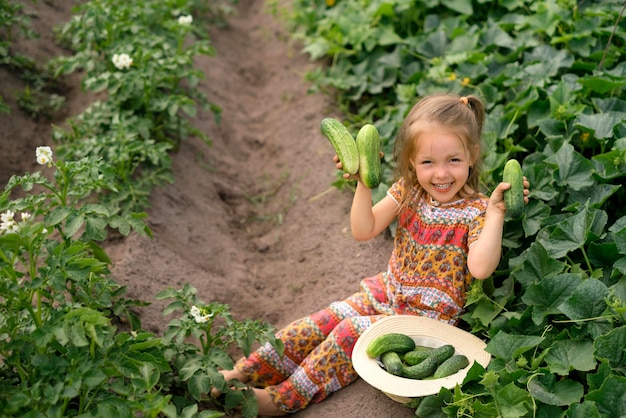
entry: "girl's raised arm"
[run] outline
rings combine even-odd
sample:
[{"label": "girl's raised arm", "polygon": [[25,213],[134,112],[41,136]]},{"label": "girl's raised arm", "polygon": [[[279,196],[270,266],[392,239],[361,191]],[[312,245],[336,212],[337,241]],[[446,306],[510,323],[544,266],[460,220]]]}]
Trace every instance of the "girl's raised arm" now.
[{"label": "girl's raised arm", "polygon": [[374,238],[386,229],[396,217],[399,209],[398,204],[388,195],[372,207],[372,191],[359,181],[357,187],[353,200],[350,217],[352,236],[359,241],[365,241]]}]

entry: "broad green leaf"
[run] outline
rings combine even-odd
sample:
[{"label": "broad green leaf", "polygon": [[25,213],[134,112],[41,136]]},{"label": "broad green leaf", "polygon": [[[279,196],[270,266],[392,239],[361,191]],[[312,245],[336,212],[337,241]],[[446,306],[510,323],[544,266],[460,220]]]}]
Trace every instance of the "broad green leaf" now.
[{"label": "broad green leaf", "polygon": [[447,414],[441,409],[446,405],[447,402],[451,401],[451,397],[448,392],[443,393],[443,391],[435,395],[427,396],[421,399],[418,406],[415,411],[415,416],[422,418],[446,418]]},{"label": "broad green leaf", "polygon": [[185,381],[191,378],[196,372],[202,368],[202,364],[196,359],[193,358],[186,361],[183,366],[179,370],[179,375],[181,380]]},{"label": "broad green leaf", "polygon": [[451,9],[463,15],[472,15],[473,13],[472,0],[448,0],[441,3]]},{"label": "broad green leaf", "polygon": [[613,131],[615,127],[623,122],[626,118],[626,112],[617,112],[611,111],[609,112],[589,115],[587,114],[582,114],[578,116],[575,122],[575,126],[580,129],[593,132],[595,137],[601,139],[614,137]]},{"label": "broad green leaf", "polygon": [[555,164],[559,167],[558,172],[558,179],[560,184],[574,190],[580,190],[585,187],[593,185],[593,180],[591,175],[594,168],[591,162],[580,154],[576,152],[571,144],[564,143],[558,151],[554,155],[547,157],[546,162]]},{"label": "broad green leaf", "polygon": [[582,384],[576,381],[568,379],[561,380],[557,380],[556,376],[552,374],[539,375],[529,380],[528,387],[530,394],[536,399],[549,405],[562,406],[566,406],[574,403],[578,403],[583,396],[584,392]]},{"label": "broad green leaf", "polygon": [[258,416],[258,405],[252,389],[246,389],[244,390],[231,390],[226,392],[224,405],[226,412],[232,411],[235,408],[241,408],[242,418],[252,418]]},{"label": "broad green leaf", "polygon": [[622,150],[613,150],[606,153],[593,156],[591,160],[594,165],[595,170],[594,174],[605,180],[611,180],[626,176],[626,153]]},{"label": "broad green leaf", "polygon": [[623,79],[623,77],[615,78],[611,78],[604,76],[587,75],[580,78],[579,83],[586,88],[598,94],[603,95],[615,89],[620,88],[626,84],[626,80]]},{"label": "broad green leaf", "polygon": [[612,417],[622,417],[626,415],[626,377],[614,375],[610,375],[604,382],[600,388],[589,392],[585,399],[589,401],[594,401],[601,416]]},{"label": "broad green leaf", "polygon": [[578,191],[573,190],[569,193],[568,204],[571,205],[575,203],[582,205],[589,201],[589,206],[593,208],[601,208],[611,196],[620,190],[621,186],[606,184],[596,184],[592,186],[585,187]]},{"label": "broad green leaf", "polygon": [[616,221],[609,229],[610,234],[613,241],[617,246],[619,250],[620,254],[626,254],[626,215]]},{"label": "broad green leaf", "polygon": [[80,214],[74,214],[69,216],[67,222],[65,226],[65,235],[68,237],[72,237],[83,225],[85,221],[84,215]]},{"label": "broad green leaf", "polygon": [[522,301],[531,307],[533,320],[537,325],[541,324],[546,316],[560,313],[559,307],[575,290],[582,282],[582,274],[565,273],[552,277],[546,278],[528,286],[527,290],[522,297]]},{"label": "broad green leaf", "polygon": [[580,208],[579,212],[572,216],[570,216],[556,224],[542,229],[537,236],[537,241],[542,244],[551,256],[558,259],[577,249],[581,248],[586,244],[588,237],[593,237],[592,232],[598,232],[594,235],[600,234],[607,221],[607,213],[589,208],[587,204]]},{"label": "broad green leaf", "polygon": [[44,221],[46,225],[52,226],[56,225],[64,220],[69,216],[72,211],[72,209],[68,207],[56,207],[53,211],[49,213],[44,217]]},{"label": "broad green leaf", "polygon": [[580,320],[596,318],[602,315],[607,308],[606,299],[609,291],[605,284],[598,280],[589,278],[583,281],[569,297],[557,308],[569,318],[573,320]]},{"label": "broad green leaf", "polygon": [[532,198],[526,206],[523,216],[522,223],[525,236],[529,237],[536,234],[541,229],[541,220],[549,216],[551,212],[551,208],[543,202]]},{"label": "broad green leaf", "polygon": [[85,239],[89,239],[99,241],[103,241],[106,237],[106,230],[107,222],[105,219],[93,217],[88,217],[86,221],[85,231],[84,235]]},{"label": "broad green leaf", "polygon": [[503,417],[514,418],[525,416],[530,410],[530,405],[531,399],[529,393],[525,390],[518,387],[513,383],[509,383],[496,392],[495,400],[499,405]]},{"label": "broad green leaf", "polygon": [[516,267],[513,272],[512,275],[518,282],[525,286],[529,286],[534,283],[552,277],[564,271],[566,265],[550,256],[544,247],[538,242],[533,242],[528,249],[526,249],[522,255],[516,259],[511,260],[512,266]]},{"label": "broad green leaf", "polygon": [[538,346],[544,339],[543,337],[524,335],[509,334],[503,331],[499,331],[488,343],[485,350],[498,358],[508,361],[515,360],[524,353]]},{"label": "broad green leaf", "polygon": [[567,412],[567,416],[570,418],[599,418],[601,417],[597,408],[594,402],[589,401],[585,400],[585,401],[579,404],[571,404]]},{"label": "broad green leaf", "polygon": [[595,370],[596,362],[593,355],[594,343],[589,340],[560,340],[555,342],[549,347],[547,355],[543,358],[552,373],[556,373],[563,376],[567,376],[572,370],[587,371]]},{"label": "broad green leaf", "polygon": [[595,356],[600,359],[604,359],[608,360],[610,366],[616,368],[621,368],[623,372],[626,371],[626,326],[621,326],[623,327],[615,328],[606,334],[596,338],[594,345],[595,347]]},{"label": "broad green leaf", "polygon": [[208,377],[205,373],[195,373],[189,380],[187,386],[189,392],[194,399],[199,400],[205,395],[210,392],[211,388],[211,383]]},{"label": "broad green leaf", "polygon": [[231,357],[221,349],[216,348],[211,346],[207,353],[207,358],[214,364],[219,368],[229,370],[233,368],[233,362]]}]

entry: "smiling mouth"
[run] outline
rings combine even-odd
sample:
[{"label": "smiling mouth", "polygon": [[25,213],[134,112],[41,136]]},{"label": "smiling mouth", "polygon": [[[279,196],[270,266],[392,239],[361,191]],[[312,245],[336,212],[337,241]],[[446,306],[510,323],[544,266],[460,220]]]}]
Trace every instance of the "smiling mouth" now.
[{"label": "smiling mouth", "polygon": [[450,187],[452,183],[448,183],[444,184],[433,184],[433,186],[437,189],[441,190],[445,190],[449,188],[451,188]]}]

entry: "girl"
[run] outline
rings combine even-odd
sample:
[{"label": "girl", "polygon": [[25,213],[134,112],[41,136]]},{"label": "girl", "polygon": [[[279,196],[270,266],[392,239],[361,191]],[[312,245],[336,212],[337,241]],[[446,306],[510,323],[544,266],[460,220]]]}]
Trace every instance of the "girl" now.
[{"label": "girl", "polygon": [[[234,370],[221,371],[227,383],[231,378],[250,383],[257,398],[260,415],[278,416],[298,411],[351,383],[358,377],[351,364],[351,355],[355,342],[368,326],[385,315],[403,314],[422,315],[453,324],[457,323],[464,307],[466,290],[473,280],[489,278],[499,263],[505,214],[503,193],[511,184],[500,183],[488,199],[479,192],[479,172],[481,160],[481,134],[484,117],[483,103],[474,96],[461,97],[443,94],[426,97],[416,104],[405,119],[395,144],[398,179],[389,190],[386,197],[372,207],[372,192],[359,181],[354,195],[350,217],[352,235],[358,240],[368,240],[375,237],[397,219],[397,232],[387,270],[361,281],[361,290],[343,301],[331,303],[327,308],[291,323],[276,334],[284,342],[284,356],[280,357],[269,344],[237,362]],[[524,178],[524,201],[528,202],[528,181]],[[336,156],[337,167],[342,168]]]}]

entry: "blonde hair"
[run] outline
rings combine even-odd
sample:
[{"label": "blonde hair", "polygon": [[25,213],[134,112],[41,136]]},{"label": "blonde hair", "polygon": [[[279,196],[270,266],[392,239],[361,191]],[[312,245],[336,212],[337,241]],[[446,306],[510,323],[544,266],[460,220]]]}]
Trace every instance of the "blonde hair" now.
[{"label": "blonde hair", "polygon": [[[424,192],[423,188],[419,185],[413,164],[420,135],[423,129],[429,125],[437,125],[445,130],[458,136],[469,154],[470,160],[473,161],[466,184],[463,190],[467,193],[471,189],[470,197],[478,194],[480,187],[480,169],[482,164],[481,151],[481,138],[485,112],[483,102],[476,96],[461,96],[449,94],[434,94],[424,98],[414,105],[406,117],[400,129],[394,145],[394,153],[397,176],[405,180],[405,191],[417,187],[419,199]],[[410,193],[405,193],[401,203],[403,207],[408,203]]]}]

